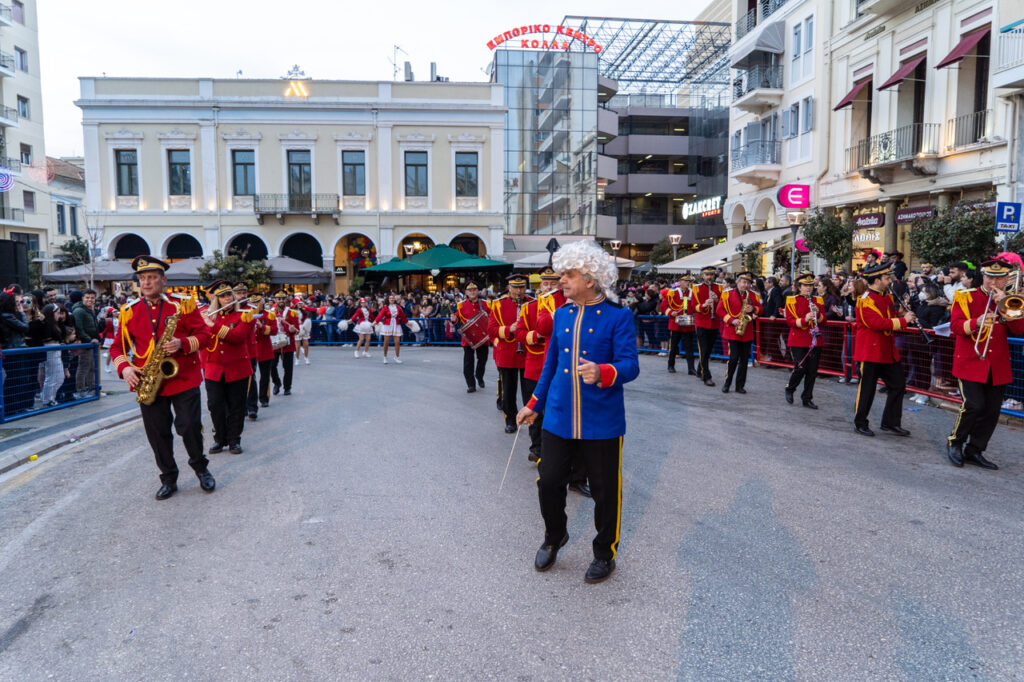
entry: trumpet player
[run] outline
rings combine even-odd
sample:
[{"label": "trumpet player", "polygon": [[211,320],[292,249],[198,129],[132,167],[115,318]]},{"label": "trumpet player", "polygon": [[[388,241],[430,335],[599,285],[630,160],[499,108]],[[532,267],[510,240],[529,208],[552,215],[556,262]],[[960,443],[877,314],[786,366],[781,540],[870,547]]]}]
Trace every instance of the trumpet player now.
[{"label": "trumpet player", "polygon": [[[139,403],[147,438],[153,451],[160,474],[161,486],[156,495],[157,500],[167,499],[177,491],[176,483],[179,471],[173,455],[172,424],[181,436],[189,457],[189,464],[195,472],[204,491],[212,492],[216,486],[203,451],[200,386],[202,379],[198,350],[210,341],[210,332],[196,308],[195,299],[174,300],[164,294],[168,263],[145,254],[132,260],[132,268],[137,273],[142,298],[121,308],[119,319],[119,336],[109,351],[118,374],[134,392],[147,373],[162,369],[149,361],[155,352],[177,363],[177,371],[159,383],[155,400],[150,404]],[[173,333],[156,349],[157,343],[165,336],[168,320],[176,315],[176,326]],[[135,357],[129,361],[129,352]]]},{"label": "trumpet player", "polygon": [[[997,425],[1006,385],[1013,381],[1007,331],[1017,335],[1024,335],[1024,317],[1011,311],[1007,314],[1006,302],[1008,297],[1005,287],[1011,270],[1010,264],[1002,259],[992,259],[983,263],[980,268],[983,280],[981,288],[956,291],[951,310],[950,330],[956,337],[952,374],[957,378],[963,402],[947,441],[947,455],[953,466],[962,467],[965,462],[995,471],[999,466],[982,455]],[[1019,302],[1019,293],[1013,298]]]},{"label": "trumpet player", "polygon": [[735,377],[736,393],[745,394],[745,384],[752,343],[754,339],[755,320],[763,311],[763,307],[757,294],[749,290],[753,280],[752,273],[745,271],[736,275],[736,287],[723,293],[719,301],[716,312],[722,323],[722,339],[728,342],[729,354],[726,374],[721,391],[727,394]]},{"label": "trumpet player", "polygon": [[660,311],[668,316],[668,329],[670,333],[670,343],[667,369],[668,373],[675,373],[675,360],[678,353],[680,341],[684,344],[689,375],[693,376],[697,374],[694,367],[694,354],[693,350],[695,334],[691,309],[693,300],[691,290],[693,279],[691,274],[684,274],[675,286],[669,289],[662,290],[659,306]]},{"label": "trumpet player", "polygon": [[210,455],[220,453],[227,447],[232,454],[242,454],[240,442],[246,414],[246,394],[253,371],[249,358],[249,341],[252,334],[252,310],[241,311],[230,282],[219,280],[205,288],[216,308],[204,313],[204,321],[210,329],[211,339],[202,356],[208,409],[212,420],[214,445],[209,450]]},{"label": "trumpet player", "polygon": [[694,321],[699,357],[697,376],[706,386],[716,386],[710,374],[709,360],[718,332],[720,324],[720,318],[716,316],[716,307],[722,294],[722,287],[715,282],[717,272],[715,267],[709,265],[701,270],[702,283],[694,287],[692,296]]},{"label": "trumpet player", "polygon": [[795,366],[785,389],[785,398],[788,404],[794,404],[794,395],[802,380],[804,385],[801,397],[803,406],[812,409],[818,409],[813,400],[813,391],[821,352],[819,344],[821,327],[826,320],[823,297],[813,296],[814,282],[814,274],[805,271],[796,279],[799,295],[786,297],[785,307],[785,319],[790,328],[787,341]]}]

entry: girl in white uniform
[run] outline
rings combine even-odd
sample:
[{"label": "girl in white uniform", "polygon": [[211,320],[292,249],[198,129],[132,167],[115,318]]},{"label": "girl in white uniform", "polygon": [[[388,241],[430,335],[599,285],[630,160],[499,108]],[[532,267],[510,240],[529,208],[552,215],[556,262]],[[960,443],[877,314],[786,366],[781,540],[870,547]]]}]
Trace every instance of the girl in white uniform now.
[{"label": "girl in white uniform", "polygon": [[403,309],[397,305],[395,295],[389,293],[387,302],[381,309],[374,321],[374,324],[381,324],[381,335],[383,336],[384,352],[383,364],[387,364],[387,353],[390,341],[394,339],[395,351],[395,362],[402,365],[400,357],[400,344],[403,333],[403,325],[408,321]]},{"label": "girl in white uniform", "polygon": [[362,357],[372,357],[369,353],[373,330],[373,316],[368,306],[367,300],[364,297],[359,300],[359,307],[351,318],[353,329],[358,336],[358,340],[354,354],[356,358],[360,357],[360,347],[362,347]]}]

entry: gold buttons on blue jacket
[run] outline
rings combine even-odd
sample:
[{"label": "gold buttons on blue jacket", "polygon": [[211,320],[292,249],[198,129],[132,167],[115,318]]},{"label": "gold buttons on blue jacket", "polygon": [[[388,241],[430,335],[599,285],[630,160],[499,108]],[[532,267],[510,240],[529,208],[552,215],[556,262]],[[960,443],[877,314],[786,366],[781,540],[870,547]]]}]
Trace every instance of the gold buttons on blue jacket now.
[{"label": "gold buttons on blue jacket", "polygon": [[588,329],[588,333],[593,333],[593,328],[589,328],[591,329]]},{"label": "gold buttons on blue jacket", "polygon": [[562,370],[565,372],[563,373],[569,373],[569,370],[567,369]]},{"label": "gold buttons on blue jacket", "polygon": [[582,355],[587,355],[587,351],[585,350],[583,350],[582,353]]},{"label": "gold buttons on blue jacket", "polygon": [[596,309],[596,314],[600,315],[601,314],[601,310],[599,308],[597,311]]},{"label": "gold buttons on blue jacket", "polygon": [[569,328],[566,328],[565,331],[567,333],[569,332]]},{"label": "gold buttons on blue jacket", "polygon": [[570,350],[569,348],[565,348],[564,351],[565,352],[567,353],[571,351]]}]

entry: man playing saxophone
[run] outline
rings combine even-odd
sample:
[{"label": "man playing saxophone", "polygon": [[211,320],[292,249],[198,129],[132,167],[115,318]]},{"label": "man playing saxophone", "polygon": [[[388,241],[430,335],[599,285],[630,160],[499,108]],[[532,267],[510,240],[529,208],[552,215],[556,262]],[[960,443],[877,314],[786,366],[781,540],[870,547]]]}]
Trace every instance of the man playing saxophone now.
[{"label": "man playing saxophone", "polygon": [[[201,488],[208,493],[215,489],[215,480],[208,470],[208,462],[203,451],[200,388],[202,378],[198,350],[209,343],[211,334],[196,308],[195,299],[173,299],[164,294],[168,264],[151,256],[137,256],[131,264],[138,276],[142,298],[121,308],[119,320],[119,337],[110,349],[111,357],[119,375],[132,390],[152,391],[154,395],[140,395],[140,408],[146,433],[160,471],[161,486],[156,495],[157,500],[167,499],[177,491],[178,470],[173,454],[172,424],[183,439],[191,466],[199,479]],[[174,326],[173,333],[158,346],[169,324]],[[152,362],[162,356],[164,362]],[[129,351],[135,356],[129,361]]]},{"label": "man playing saxophone", "polygon": [[726,374],[722,389],[722,393],[728,393],[735,377],[736,393],[745,394],[747,368],[751,353],[751,347],[754,337],[755,319],[764,310],[757,294],[750,291],[753,275],[749,272],[741,272],[736,277],[736,287],[723,293],[717,305],[717,315],[722,321],[722,334],[723,342],[728,342],[729,356]]},{"label": "man playing saxophone", "polygon": [[793,404],[795,391],[803,380],[803,390],[801,396],[803,406],[812,409],[818,409],[813,400],[813,392],[821,351],[820,344],[820,326],[825,324],[824,302],[822,298],[813,295],[814,283],[814,274],[805,271],[796,280],[799,290],[799,296],[787,296],[785,306],[785,319],[790,328],[787,343],[795,366],[785,389],[785,398],[788,404]]}]

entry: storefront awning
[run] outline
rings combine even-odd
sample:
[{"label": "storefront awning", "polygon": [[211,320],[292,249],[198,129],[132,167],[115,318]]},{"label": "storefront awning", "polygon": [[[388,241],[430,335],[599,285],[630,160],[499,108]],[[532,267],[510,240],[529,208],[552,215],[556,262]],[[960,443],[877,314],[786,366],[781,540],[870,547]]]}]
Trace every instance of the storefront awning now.
[{"label": "storefront awning", "polygon": [[921,62],[925,60],[927,54],[921,54],[920,56],[913,58],[902,65],[887,81],[877,88],[880,91],[899,84],[913,72]]},{"label": "storefront awning", "polygon": [[872,81],[870,77],[855,84],[849,93],[841,99],[839,103],[834,107],[834,111],[838,111],[843,108],[853,103],[853,102],[863,89]]},{"label": "storefront awning", "polygon": [[[963,59],[970,50],[987,35],[991,32],[991,28],[987,27],[982,30],[976,31],[962,37],[960,41],[948,55],[936,65],[935,69],[941,69],[946,67]],[[985,66],[987,69],[987,62]]]},{"label": "storefront awning", "polygon": [[749,232],[663,265],[657,266],[658,273],[676,274],[697,270],[704,267],[720,265],[732,257],[737,255],[736,247],[760,241],[766,242],[784,238],[792,234],[791,228],[786,227]]},{"label": "storefront awning", "polygon": [[735,68],[743,68],[749,65],[750,57],[756,52],[765,52],[775,54],[783,54],[785,47],[785,28],[783,22],[777,21],[764,27],[754,40],[741,51],[733,55],[731,66]]}]

